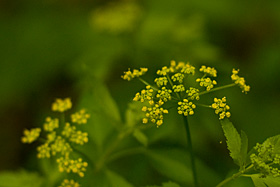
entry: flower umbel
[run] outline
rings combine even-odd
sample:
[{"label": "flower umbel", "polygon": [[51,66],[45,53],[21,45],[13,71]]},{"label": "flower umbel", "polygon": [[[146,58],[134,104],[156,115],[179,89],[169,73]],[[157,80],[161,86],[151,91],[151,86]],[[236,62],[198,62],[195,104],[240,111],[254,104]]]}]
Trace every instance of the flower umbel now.
[{"label": "flower umbel", "polygon": [[63,112],[72,108],[72,103],[70,98],[63,99],[65,100],[58,98],[60,99],[56,99],[56,100],[52,105],[52,111],[54,111]]},{"label": "flower umbel", "polygon": [[29,143],[29,144],[35,141],[40,135],[41,129],[39,128],[34,128],[30,130],[25,129],[23,133],[24,133],[24,137],[21,138],[23,139],[21,139],[23,143]]},{"label": "flower umbel", "polygon": [[194,113],[193,109],[197,108],[196,107],[195,103],[194,105],[193,102],[190,102],[186,99],[184,99],[182,103],[181,101],[179,102],[178,103],[179,107],[177,108],[178,110],[178,114],[183,114],[184,116],[193,115]]},{"label": "flower umbel", "polygon": [[128,71],[124,72],[124,75],[120,77],[123,78],[124,80],[128,80],[129,81],[136,77],[139,77],[145,74],[148,70],[148,68],[140,68],[140,70],[134,69],[132,72],[129,68]]},{"label": "flower umbel", "polygon": [[226,97],[224,97],[221,99],[214,98],[214,102],[211,106],[214,110],[215,108],[215,113],[219,115],[219,119],[224,119],[225,117],[229,118],[231,115],[229,111],[227,111],[231,108],[226,104]]},{"label": "flower umbel", "polygon": [[232,72],[231,78],[234,82],[235,84],[239,85],[242,90],[242,92],[245,92],[246,93],[250,91],[250,86],[245,84],[245,79],[243,77],[239,77],[238,72],[239,74],[239,70],[233,69]]},{"label": "flower umbel", "polygon": [[[70,98],[65,99],[57,99],[52,105],[52,111],[56,111],[61,112],[62,117],[61,119],[48,117],[47,116],[46,121],[43,125],[43,128],[36,128],[29,130],[24,130],[24,135],[22,138],[22,143],[31,143],[37,139],[40,135],[41,130],[43,129],[46,133],[46,137],[42,139],[43,143],[37,147],[37,156],[39,159],[48,158],[59,156],[60,158],[57,160],[59,171],[62,172],[66,171],[67,173],[72,172],[77,174],[82,178],[85,174],[86,168],[88,165],[88,163],[83,161],[82,158],[76,160],[71,158],[73,153],[72,142],[78,144],[82,145],[88,142],[88,133],[77,130],[76,124],[85,124],[90,115],[85,112],[85,108],[71,115],[72,126],[69,122],[65,122],[64,112],[72,108],[72,104]],[[65,179],[61,185],[67,187],[79,187],[80,185],[72,180]]]},{"label": "flower umbel", "polygon": [[66,179],[64,179],[64,180],[59,187],[80,187],[79,183],[78,183],[71,179],[72,180]]}]

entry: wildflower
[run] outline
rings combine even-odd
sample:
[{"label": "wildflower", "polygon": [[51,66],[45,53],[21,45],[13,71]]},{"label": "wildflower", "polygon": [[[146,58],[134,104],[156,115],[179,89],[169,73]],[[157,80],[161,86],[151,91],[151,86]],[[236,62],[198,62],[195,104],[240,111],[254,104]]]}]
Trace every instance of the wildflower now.
[{"label": "wildflower", "polygon": [[75,132],[76,131],[76,127],[75,126],[71,126],[70,123],[65,123],[65,125],[63,131],[60,133],[64,136],[67,137],[67,138],[71,136],[71,134]]},{"label": "wildflower", "polygon": [[214,87],[215,84],[216,86],[217,82],[215,80],[211,80],[208,76],[207,78],[200,78],[196,79],[196,82],[199,82],[199,85],[202,87],[206,87],[206,90],[209,91]]},{"label": "wildflower", "polygon": [[56,138],[56,132],[54,131],[48,134],[47,135],[47,143],[49,143],[53,142]]},{"label": "wildflower", "polygon": [[163,114],[167,114],[168,112],[168,110],[166,109],[162,109],[164,108],[160,107],[162,103],[159,100],[159,105],[158,103],[156,104],[152,107],[148,107],[144,106],[142,109],[143,112],[146,112],[145,116],[146,116],[143,120],[142,119],[143,123],[148,123],[149,119],[152,123],[154,123],[158,126],[162,125],[163,121]]},{"label": "wildflower", "polygon": [[76,160],[69,159],[68,157],[62,157],[58,159],[57,158],[58,167],[60,172],[64,172],[64,171],[68,173],[72,172],[78,174],[80,177],[84,177],[84,173],[86,170],[86,166],[87,168],[88,164],[87,162],[83,162],[82,158],[80,158]]},{"label": "wildflower", "polygon": [[185,75],[181,73],[178,73],[174,74],[171,78],[174,82],[177,81],[180,83],[183,83],[184,76]]},{"label": "wildflower", "polygon": [[46,144],[42,144],[41,146],[37,147],[38,154],[37,155],[38,158],[50,158],[51,154],[50,156],[50,152],[51,148],[50,148],[48,143],[44,143]]},{"label": "wildflower", "polygon": [[148,70],[148,68],[140,68],[140,70],[134,69],[132,72],[129,68],[128,71],[124,72],[124,75],[120,77],[123,78],[124,80],[128,80],[129,81],[136,77],[139,77],[145,74]]},{"label": "wildflower", "polygon": [[53,119],[50,118],[52,117],[47,117],[46,119],[46,123],[44,125],[44,129],[45,131],[49,131],[50,132],[54,130],[54,129],[59,127],[59,120],[57,118]]},{"label": "wildflower", "polygon": [[70,139],[69,139],[70,141],[75,143],[78,144],[83,145],[83,144],[88,142],[88,133],[79,131],[75,131],[77,132],[72,133]]},{"label": "wildflower", "polygon": [[[280,155],[274,153],[274,148],[275,146],[269,143],[267,144],[261,144],[257,143],[257,144],[254,148],[257,152],[250,155],[250,157],[251,161],[254,166],[255,170],[259,171],[261,173],[261,177],[265,177],[269,175],[271,175],[274,177],[278,177],[280,176],[279,163]],[[277,165],[279,166],[274,166]]]},{"label": "wildflower", "polygon": [[161,100],[165,101],[163,102],[168,102],[166,101],[171,100],[171,96],[172,90],[165,88],[167,87],[162,87],[162,89],[160,90],[158,90],[158,94],[155,96]]},{"label": "wildflower", "polygon": [[79,183],[78,183],[71,179],[72,180],[65,179],[64,180],[59,187],[80,187]]},{"label": "wildflower", "polygon": [[194,113],[193,109],[196,108],[196,105],[191,102],[190,103],[187,99],[183,99],[183,102],[179,101],[181,102],[178,102],[179,107],[176,109],[178,109],[178,113],[181,114],[185,115],[183,116],[193,115]]},{"label": "wildflower", "polygon": [[213,77],[217,77],[217,72],[215,68],[207,67],[203,65],[204,66],[200,66],[202,67],[198,70],[201,72],[203,72],[208,75]]},{"label": "wildflower", "polygon": [[160,78],[156,78],[154,81],[157,85],[159,87],[164,86],[162,85],[166,86],[168,82],[167,78],[165,77],[158,77]]},{"label": "wildflower", "polygon": [[214,98],[214,102],[211,106],[214,110],[215,108],[215,113],[218,114],[219,114],[219,119],[224,119],[225,117],[229,118],[231,116],[230,112],[227,111],[231,108],[226,104],[226,97],[224,97],[221,99]]},{"label": "wildflower", "polygon": [[165,67],[162,67],[162,69],[157,71],[157,74],[160,75],[166,76],[170,71],[169,67],[168,69],[167,66],[163,66]]},{"label": "wildflower", "polygon": [[61,153],[61,155],[69,155],[70,152],[72,152],[72,150],[71,146],[67,143],[65,139],[64,140],[61,136],[57,136],[57,137],[54,142],[51,146],[52,155],[56,155],[57,153]]},{"label": "wildflower", "polygon": [[153,93],[153,89],[151,89],[151,86],[146,86],[146,89],[142,90],[141,93],[137,93],[134,98],[133,100],[136,101],[142,101],[140,102],[148,101],[152,100],[153,96],[152,98]]},{"label": "wildflower", "polygon": [[186,91],[188,97],[192,100],[197,99],[195,100],[199,100],[200,96],[199,98],[199,90],[195,88],[191,87]]},{"label": "wildflower", "polygon": [[[195,73],[195,67],[190,65],[189,63],[185,64],[181,67],[181,73],[190,74],[194,75]],[[178,67],[180,64],[179,62],[179,64]]]},{"label": "wildflower", "polygon": [[242,90],[242,92],[245,92],[246,93],[250,91],[250,86],[245,84],[245,79],[243,77],[239,77],[238,72],[239,74],[239,70],[237,70],[233,69],[232,72],[231,78],[237,86],[238,84]]},{"label": "wildflower", "polygon": [[67,98],[63,100],[63,99],[58,98],[52,105],[52,111],[64,112],[65,111],[69,109],[71,109],[72,105],[72,103],[70,99],[71,98]]},{"label": "wildflower", "polygon": [[28,129],[24,130],[24,135],[21,140],[22,140],[23,143],[29,143],[29,144],[35,141],[40,135],[41,129],[39,128],[34,128],[30,130],[26,130]]},{"label": "wildflower", "polygon": [[185,91],[185,89],[184,85],[180,84],[181,85],[175,85],[171,88],[175,91],[173,92],[181,92]]},{"label": "wildflower", "polygon": [[75,112],[77,113],[71,115],[72,122],[75,123],[81,124],[85,124],[87,123],[87,119],[91,116],[90,115],[86,113],[85,109],[80,110],[79,112]]}]

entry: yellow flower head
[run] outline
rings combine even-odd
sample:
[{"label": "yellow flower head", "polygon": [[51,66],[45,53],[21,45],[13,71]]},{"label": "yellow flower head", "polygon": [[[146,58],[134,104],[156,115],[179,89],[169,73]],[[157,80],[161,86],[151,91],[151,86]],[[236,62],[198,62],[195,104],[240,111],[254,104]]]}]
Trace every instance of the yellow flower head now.
[{"label": "yellow flower head", "polygon": [[158,92],[156,96],[156,97],[165,102],[168,102],[166,101],[171,100],[171,96],[172,90],[165,88],[167,87],[162,87],[162,89],[160,90],[158,90]]},{"label": "yellow flower head", "polygon": [[38,158],[49,158],[51,157],[50,150],[51,152],[51,148],[50,148],[48,143],[44,143],[46,144],[42,144],[41,146],[37,147],[38,154],[37,155]]},{"label": "yellow flower head", "polygon": [[26,130],[28,129],[24,130],[24,135],[21,140],[22,140],[23,143],[29,143],[29,144],[35,141],[40,135],[41,129],[39,128],[34,128],[30,130]]},{"label": "yellow flower head", "polygon": [[139,101],[143,102],[145,101],[149,101],[153,100],[153,95],[152,97],[153,93],[153,88],[152,90],[151,86],[146,86],[146,89],[144,89],[140,92],[142,93],[136,93],[136,94],[133,100],[135,101]]},{"label": "yellow flower head", "polygon": [[139,77],[145,74],[148,70],[148,68],[140,68],[140,70],[134,69],[132,72],[129,68],[128,71],[127,71],[123,73],[125,74],[120,77],[124,79],[124,80],[128,80],[129,81],[136,77]]},{"label": "yellow flower head", "polygon": [[87,119],[91,116],[87,113],[86,113],[85,109],[80,110],[79,112],[75,112],[77,113],[71,115],[71,118],[73,123],[81,124],[85,124],[87,123]]},{"label": "yellow flower head", "polygon": [[146,114],[144,115],[147,117],[143,118],[142,122],[144,123],[148,123],[149,119],[152,123],[154,123],[158,126],[162,125],[163,121],[163,114],[167,114],[168,112],[168,110],[161,107],[160,107],[162,103],[161,102],[160,103],[161,99],[158,104],[157,102],[154,106],[150,107],[146,107],[145,105],[142,109]]},{"label": "yellow flower head", "polygon": [[246,93],[250,91],[250,86],[245,84],[245,79],[243,77],[239,77],[238,72],[239,74],[239,70],[237,70],[233,69],[232,72],[231,78],[234,82],[235,84],[239,85],[242,90],[242,92],[245,92]]},{"label": "yellow flower head", "polygon": [[84,173],[86,170],[86,166],[87,168],[88,164],[87,162],[83,162],[82,158],[80,158],[76,160],[69,159],[68,157],[62,157],[58,159],[57,160],[57,161],[60,173],[66,171],[64,172],[70,173],[70,172],[78,174],[80,177],[84,177]]},{"label": "yellow flower head", "polygon": [[75,131],[77,132],[72,133],[70,139],[69,139],[70,141],[75,143],[78,144],[83,145],[83,144],[88,142],[88,133],[80,131]]},{"label": "yellow flower head", "polygon": [[198,70],[201,72],[203,72],[208,75],[213,77],[217,77],[217,73],[216,69],[212,67],[211,69],[211,67],[207,67],[203,65],[204,66],[200,66],[202,67]]},{"label": "yellow flower head", "polygon": [[72,103],[70,98],[65,98],[64,100],[59,98],[52,104],[52,111],[64,112],[65,111],[69,109],[71,109],[72,105]]},{"label": "yellow flower head", "polygon": [[197,99],[195,100],[199,100],[200,99],[199,94],[199,90],[196,88],[190,87],[186,92],[189,98],[189,99],[193,100]]},{"label": "yellow flower head", "polygon": [[226,97],[224,97],[221,99],[214,98],[214,102],[211,106],[214,110],[215,108],[215,113],[219,115],[219,119],[224,119],[225,117],[229,118],[231,115],[232,114],[228,111],[230,108],[226,103]]},{"label": "yellow flower head", "polygon": [[64,180],[59,187],[80,187],[79,183],[78,183],[71,179],[72,180],[65,179]]},{"label": "yellow flower head", "polygon": [[209,91],[218,83],[214,80],[212,80],[208,77],[206,78],[200,78],[196,79],[196,82],[199,82],[199,84],[201,87],[205,87],[207,91]]},{"label": "yellow flower head", "polygon": [[179,84],[181,85],[174,85],[172,88],[174,92],[181,92],[185,91],[185,88],[183,84]]},{"label": "yellow flower head", "polygon": [[57,118],[53,119],[50,118],[52,117],[47,117],[46,119],[46,123],[44,125],[44,129],[45,131],[49,131],[50,132],[59,127],[59,120]]},{"label": "yellow flower head", "polygon": [[196,107],[196,105],[195,104],[191,102],[186,99],[183,99],[183,102],[179,101],[181,102],[178,102],[179,107],[176,109],[178,109],[178,113],[181,114],[185,115],[183,116],[193,115],[194,113],[193,109],[197,108]]}]

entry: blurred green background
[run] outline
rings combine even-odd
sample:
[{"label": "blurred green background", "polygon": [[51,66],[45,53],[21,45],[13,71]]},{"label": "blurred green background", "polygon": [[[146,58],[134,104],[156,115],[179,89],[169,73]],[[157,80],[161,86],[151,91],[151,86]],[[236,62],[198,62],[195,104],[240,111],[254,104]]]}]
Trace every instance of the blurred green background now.
[{"label": "blurred green background", "polygon": [[[0,171],[22,168],[30,168],[30,159],[35,159],[34,146],[21,145],[20,139],[23,129],[37,126],[43,123],[44,117],[50,113],[50,104],[58,97],[71,97],[74,104],[85,100],[82,81],[105,84],[118,108],[121,118],[125,118],[125,112],[135,93],[143,87],[138,81],[126,82],[120,78],[121,74],[129,68],[148,67],[149,71],[144,78],[151,82],[155,77],[155,71],[165,65],[169,65],[170,60],[189,62],[198,68],[202,64],[215,67],[218,71],[218,85],[231,83],[230,77],[232,68],[239,68],[241,75],[251,87],[251,91],[245,96],[237,87],[211,95],[221,97],[226,94],[232,115],[231,120],[237,128],[247,133],[250,148],[257,142],[263,142],[267,137],[279,134],[280,78],[280,1],[241,1],[231,0],[223,1],[191,0],[187,1],[147,0],[94,0],[46,0],[40,1],[24,0],[1,0],[0,5],[0,122],[1,126],[0,137]],[[193,142],[196,155],[208,167],[213,169],[221,179],[232,169],[236,169],[228,154],[219,122],[213,111],[202,108],[197,110],[197,114],[189,119],[191,126]],[[176,115],[167,115],[165,124],[161,128],[148,131],[147,135],[153,147],[178,147],[186,145],[185,138],[180,131],[180,121]]]}]

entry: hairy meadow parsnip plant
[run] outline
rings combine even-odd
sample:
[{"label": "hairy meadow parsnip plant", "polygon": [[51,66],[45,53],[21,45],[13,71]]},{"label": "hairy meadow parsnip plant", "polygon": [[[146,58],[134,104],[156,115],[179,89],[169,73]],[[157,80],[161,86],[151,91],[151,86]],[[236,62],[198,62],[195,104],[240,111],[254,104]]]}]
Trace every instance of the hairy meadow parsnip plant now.
[{"label": "hairy meadow parsnip plant", "polygon": [[[55,157],[58,167],[59,172],[73,173],[78,175],[80,177],[84,177],[88,163],[81,158],[75,158],[72,153],[75,151],[72,145],[82,145],[88,142],[88,132],[83,132],[77,129],[79,125],[86,124],[88,118],[91,116],[83,109],[75,113],[70,116],[71,123],[65,120],[65,112],[70,109],[71,109],[72,105],[70,98],[64,99],[57,99],[52,105],[52,111],[60,113],[60,119],[56,118],[47,117],[45,122],[42,128],[35,128],[28,130],[24,130],[24,135],[21,142],[29,144],[37,140],[42,144],[37,147],[37,157],[40,159]],[[73,180],[66,179],[61,183],[60,187],[79,187],[79,184]]]},{"label": "hairy meadow parsnip plant", "polygon": [[196,107],[203,107],[212,108],[219,117],[219,119],[229,118],[231,114],[229,111],[230,107],[226,103],[226,96],[220,99],[214,98],[214,104],[203,104],[199,103],[200,97],[205,94],[238,85],[245,94],[250,90],[250,86],[246,85],[244,78],[238,75],[239,70],[233,69],[231,77],[233,83],[224,86],[216,87],[218,83],[214,78],[217,77],[217,70],[212,67],[201,66],[199,70],[198,75],[195,82],[191,84],[187,84],[186,81],[188,77],[196,75],[196,68],[188,63],[181,62],[177,63],[172,60],[169,67],[165,66],[156,72],[158,76],[154,81],[156,85],[152,85],[141,78],[148,70],[147,68],[143,68],[125,71],[122,77],[125,80],[131,81],[133,78],[137,78],[147,86],[136,94],[133,100],[136,101],[140,101],[146,105],[142,107],[142,111],[146,114],[142,121],[145,124],[149,122],[154,123],[158,127],[163,124],[164,115],[168,114],[168,109],[164,107],[167,103],[171,103],[171,108],[176,107],[178,114],[183,115],[188,141],[191,158],[191,164],[193,175],[194,185],[198,187],[198,181],[196,171],[194,154],[193,153],[191,139],[191,135],[187,118],[189,116],[194,115]]}]

